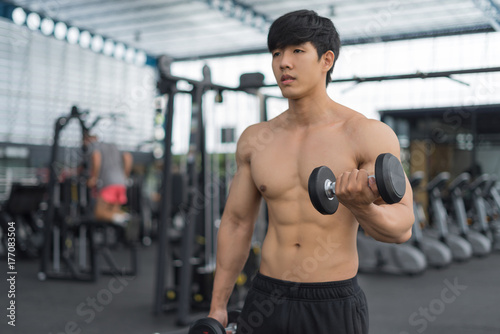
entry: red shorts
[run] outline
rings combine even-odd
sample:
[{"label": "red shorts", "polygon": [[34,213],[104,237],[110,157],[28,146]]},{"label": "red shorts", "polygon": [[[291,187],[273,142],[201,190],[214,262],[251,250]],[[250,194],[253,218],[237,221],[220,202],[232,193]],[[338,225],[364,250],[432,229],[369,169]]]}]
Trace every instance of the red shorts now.
[{"label": "red shorts", "polygon": [[122,205],[127,203],[126,188],[125,186],[121,185],[111,185],[103,188],[100,192],[99,196],[106,202],[110,204],[118,204]]}]

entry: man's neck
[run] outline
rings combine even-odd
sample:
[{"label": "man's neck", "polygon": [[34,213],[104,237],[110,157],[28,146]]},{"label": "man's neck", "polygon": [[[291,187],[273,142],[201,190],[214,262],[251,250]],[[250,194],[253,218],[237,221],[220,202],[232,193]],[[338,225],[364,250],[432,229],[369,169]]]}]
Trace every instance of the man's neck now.
[{"label": "man's neck", "polygon": [[289,116],[288,120],[298,126],[310,126],[323,121],[328,117],[331,103],[333,102],[327,94],[325,90],[316,94],[307,96],[297,99],[288,99],[289,107],[288,112]]}]

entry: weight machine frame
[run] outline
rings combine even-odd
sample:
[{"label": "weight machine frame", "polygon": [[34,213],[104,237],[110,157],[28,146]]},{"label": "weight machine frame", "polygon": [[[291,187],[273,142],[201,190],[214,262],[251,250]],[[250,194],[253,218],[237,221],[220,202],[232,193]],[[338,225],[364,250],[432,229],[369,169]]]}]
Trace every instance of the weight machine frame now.
[{"label": "weight machine frame", "polygon": [[[49,168],[49,179],[47,188],[48,192],[47,209],[44,225],[44,243],[42,251],[40,270],[37,277],[41,280],[45,280],[46,278],[69,279],[74,279],[82,281],[93,281],[97,280],[98,272],[92,235],[92,229],[85,229],[81,233],[85,234],[89,241],[91,270],[89,273],[81,272],[69,257],[65,254],[60,254],[60,234],[65,235],[66,229],[66,223],[61,224],[61,230],[55,228],[54,224],[56,204],[60,202],[60,194],[58,190],[58,179],[56,162],[59,154],[59,141],[61,132],[72,119],[77,119],[83,133],[88,130],[82,117],[83,113],[79,111],[77,107],[73,106],[69,115],[58,118],[55,124],[54,139],[51,149],[51,154]],[[69,270],[69,272],[60,271],[60,259],[64,263]],[[50,264],[51,246],[53,246],[53,267],[49,269]]]},{"label": "weight machine frame", "polygon": [[[164,300],[165,292],[166,268],[174,268],[173,259],[166,256],[174,251],[167,235],[168,227],[172,220],[172,199],[173,193],[171,168],[172,164],[172,134],[174,111],[174,101],[177,93],[186,93],[192,95],[192,111],[190,141],[190,146],[188,156],[188,200],[187,211],[184,216],[185,222],[181,243],[181,262],[177,308],[177,324],[181,326],[188,325],[194,320],[191,316],[191,288],[193,280],[193,265],[194,240],[197,226],[205,226],[205,232],[211,234],[205,238],[209,243],[206,247],[215,251],[216,245],[212,241],[214,231],[208,225],[205,215],[206,205],[199,209],[200,194],[204,195],[204,190],[207,179],[205,173],[197,171],[196,160],[200,159],[201,166],[205,167],[207,163],[205,136],[205,129],[203,121],[203,96],[208,90],[217,91],[220,95],[224,90],[245,92],[259,96],[261,107],[261,120],[267,120],[267,111],[262,106],[266,101],[267,96],[259,93],[258,89],[263,86],[263,75],[259,73],[247,74],[242,75],[239,87],[228,87],[211,83],[210,68],[206,64],[203,68],[203,79],[200,81],[173,76],[170,71],[171,59],[163,55],[158,62],[159,79],[157,87],[160,95],[167,96],[164,127],[165,136],[163,140],[164,148],[160,208],[158,230],[158,243],[157,268],[154,297],[153,313],[158,314],[167,308]],[[186,81],[194,87],[189,91],[179,90],[176,83],[180,81]],[[206,267],[215,267],[215,260],[211,259],[214,263],[207,263]],[[245,83],[244,75],[249,79],[255,81]]]},{"label": "weight machine frame", "polygon": [[[76,119],[83,133],[87,133],[104,117],[98,116],[91,126],[86,126],[83,116],[85,112],[79,111],[77,107],[73,106],[69,115],[59,117],[55,122],[54,139],[51,149],[49,169],[49,180],[47,186],[47,209],[44,221],[44,242],[42,250],[40,269],[37,276],[42,281],[48,278],[59,279],[73,279],[79,281],[93,282],[97,280],[100,274],[123,275],[135,275],[137,271],[137,253],[134,245],[130,245],[130,268],[119,270],[107,246],[106,234],[104,234],[105,244],[97,245],[94,241],[94,234],[98,229],[114,228],[118,234],[117,227],[106,222],[102,222],[84,213],[73,222],[78,229],[79,247],[80,254],[79,265],[65,253],[65,245],[61,245],[61,238],[67,235],[68,228],[66,222],[61,222],[60,227],[55,226],[56,210],[61,201],[60,194],[61,186],[58,180],[57,162],[60,148],[59,143],[61,132],[72,119]],[[84,200],[77,209],[88,209],[86,183],[80,179],[77,185],[78,197]],[[87,249],[85,244],[88,239],[90,270],[82,270],[79,266],[84,267],[86,260],[81,254],[86,254]],[[98,262],[98,255],[102,255],[109,268],[101,269]],[[67,270],[62,270],[61,261]],[[61,246],[63,250],[61,254]]]}]

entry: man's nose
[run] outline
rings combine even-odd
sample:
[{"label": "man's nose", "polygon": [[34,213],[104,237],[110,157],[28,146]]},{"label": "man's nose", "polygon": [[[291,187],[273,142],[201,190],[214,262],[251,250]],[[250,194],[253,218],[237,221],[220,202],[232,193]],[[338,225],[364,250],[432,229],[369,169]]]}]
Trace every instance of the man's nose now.
[{"label": "man's nose", "polygon": [[284,51],[282,54],[280,61],[280,69],[292,68],[292,63],[291,54],[288,52]]}]

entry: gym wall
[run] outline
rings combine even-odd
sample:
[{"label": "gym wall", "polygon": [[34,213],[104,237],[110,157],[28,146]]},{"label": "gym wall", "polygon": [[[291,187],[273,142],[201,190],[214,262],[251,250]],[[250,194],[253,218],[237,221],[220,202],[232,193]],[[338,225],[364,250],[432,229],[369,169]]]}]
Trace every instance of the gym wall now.
[{"label": "gym wall", "polygon": [[[99,115],[114,113],[124,116],[114,121],[101,122],[95,130],[102,140],[115,142],[125,149],[133,149],[142,142],[151,138],[153,126],[153,112],[152,103],[155,93],[155,70],[147,66],[140,67],[115,58],[95,53],[76,44],[72,45],[66,41],[44,36],[40,31],[34,32],[4,19],[0,20],[0,143],[40,144],[51,145],[56,118],[69,113],[71,106],[76,105],[83,110],[89,110],[88,118],[91,122]],[[80,145],[80,138],[75,138],[68,145]]]}]

